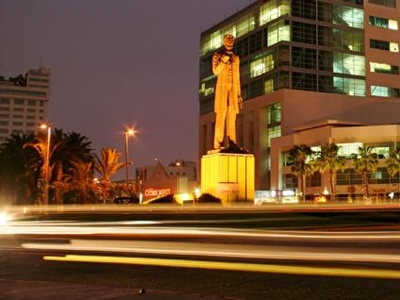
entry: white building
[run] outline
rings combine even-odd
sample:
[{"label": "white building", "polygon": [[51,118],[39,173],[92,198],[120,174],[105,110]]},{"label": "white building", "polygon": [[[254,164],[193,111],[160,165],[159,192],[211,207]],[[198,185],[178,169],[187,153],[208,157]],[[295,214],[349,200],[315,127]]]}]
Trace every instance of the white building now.
[{"label": "white building", "polygon": [[[389,176],[386,163],[390,150],[400,147],[400,125],[363,125],[333,120],[313,124],[296,129],[294,133],[273,139],[271,150],[271,190],[299,189],[297,179],[292,173],[290,163],[287,159],[286,153],[294,146],[304,144],[309,146],[314,150],[319,151],[320,147],[328,143],[335,143],[340,147],[338,155],[348,158],[345,170],[337,173],[336,188],[335,192],[339,200],[347,200],[349,196],[355,198],[361,198],[363,193],[362,188],[361,174],[354,170],[351,158],[352,154],[358,154],[358,148],[367,145],[373,148],[373,152],[378,155],[379,164],[377,169],[370,174],[370,191],[374,200],[390,200],[389,194],[399,198],[399,175]],[[307,199],[311,199],[318,194],[329,194],[330,189],[328,172],[321,174],[317,173],[307,178],[305,194]]]},{"label": "white building", "polygon": [[0,75],[0,144],[13,133],[35,133],[39,130],[38,126],[46,120],[49,99],[50,81],[50,69],[40,68],[35,70],[29,70],[24,76],[20,75],[16,77],[7,79]]}]

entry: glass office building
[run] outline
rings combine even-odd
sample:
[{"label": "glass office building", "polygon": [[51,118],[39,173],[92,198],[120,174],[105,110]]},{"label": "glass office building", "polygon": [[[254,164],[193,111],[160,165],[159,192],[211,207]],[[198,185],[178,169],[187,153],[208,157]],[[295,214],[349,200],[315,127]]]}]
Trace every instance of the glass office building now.
[{"label": "glass office building", "polygon": [[[211,63],[213,53],[221,47],[223,35],[230,33],[236,37],[235,51],[241,58],[241,74],[242,96],[244,100],[243,108],[237,120],[237,128],[238,144],[253,153],[256,159],[256,189],[270,189],[270,153],[271,139],[295,132],[296,128],[315,122],[332,119],[369,124],[399,123],[400,119],[400,80],[399,71],[400,61],[399,44],[400,0],[353,0],[341,1],[324,0],[320,1],[308,0],[258,0],[200,34],[200,45],[199,104],[200,108],[199,141],[199,153],[200,157],[212,149],[213,143],[214,119],[213,106],[216,77],[212,74]],[[385,108],[386,114],[376,114],[376,107]]]}]

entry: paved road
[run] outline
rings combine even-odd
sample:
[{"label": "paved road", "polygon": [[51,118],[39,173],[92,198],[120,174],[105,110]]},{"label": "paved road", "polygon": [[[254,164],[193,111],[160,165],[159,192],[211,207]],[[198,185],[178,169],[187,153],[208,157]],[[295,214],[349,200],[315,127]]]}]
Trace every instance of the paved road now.
[{"label": "paved road", "polygon": [[[265,299],[288,300],[292,299],[325,300],[350,299],[397,300],[400,292],[400,284],[398,280],[309,276],[299,276],[280,274],[270,274],[239,272],[213,271],[189,269],[179,269],[169,268],[105,265],[84,265],[65,264],[60,265],[52,263],[37,262],[32,265],[32,258],[27,260],[17,255],[10,258],[1,257],[0,299],[15,300],[25,299],[38,300],[75,300],[90,300],[167,299],[176,300],[185,299],[189,300],[208,299],[247,299],[252,300]],[[140,295],[140,288],[146,288],[146,293]]]},{"label": "paved road", "polygon": [[[336,276],[267,272],[193,268],[154,265],[89,263],[47,260],[42,257],[51,255],[58,256],[66,253],[87,254],[87,251],[75,250],[30,249],[21,247],[22,243],[46,243],[65,245],[65,238],[85,239],[85,243],[103,242],[101,247],[105,248],[104,239],[114,246],[114,239],[131,242],[137,240],[138,236],[133,239],[125,230],[132,229],[132,225],[124,213],[124,223],[117,226],[118,233],[104,234],[102,226],[109,228],[110,224],[89,223],[84,226],[74,221],[74,225],[64,223],[55,227],[48,220],[40,221],[35,225],[16,227],[15,230],[42,230],[44,226],[47,232],[54,230],[50,235],[42,233],[28,234],[0,235],[0,299],[14,300],[23,299],[41,300],[54,299],[94,299],[98,300],[109,299],[186,299],[190,300],[203,299],[274,299],[278,300],[297,299],[317,300],[342,299],[398,299],[400,292],[400,279],[379,278],[380,273],[369,277],[357,276]],[[393,214],[389,212],[387,218],[380,214],[370,214],[367,218],[360,213],[357,217],[364,221],[359,222],[349,215],[339,218],[330,212],[324,212],[323,216],[311,217],[309,213],[292,216],[279,214],[267,217],[251,213],[251,223],[244,222],[248,215],[238,218],[237,214],[219,216],[213,213],[212,217],[214,224],[206,221],[203,216],[195,222],[205,221],[202,228],[207,227],[211,233],[224,228],[232,229],[232,224],[237,223],[240,231],[248,232],[243,228],[252,227],[251,232],[262,230],[255,227],[272,225],[269,219],[273,219],[276,227],[287,227],[289,219],[291,229],[305,226],[315,231],[318,223],[329,224],[330,230],[336,231],[343,224],[354,229],[355,224],[376,228],[391,230],[390,243],[384,240],[365,243],[361,240],[363,234],[354,235],[354,240],[308,242],[306,246],[322,250],[321,245],[329,244],[329,252],[350,249],[356,254],[363,252],[364,248],[377,249],[379,254],[391,254],[400,252],[398,229]],[[329,261],[295,260],[288,257],[279,261],[280,268],[306,266],[310,268],[339,269],[373,270],[377,268],[398,273],[400,264],[390,262],[378,263],[366,260],[342,262]],[[217,236],[207,241],[219,247],[221,251],[234,250],[241,245],[263,249],[264,253],[274,254],[277,246],[294,250],[293,246],[301,247],[302,243],[267,237],[239,238],[235,236],[228,239]],[[144,230],[140,239],[146,242],[173,242],[170,246],[160,243],[158,247],[171,247],[180,243],[198,242],[197,251],[206,242],[204,238],[200,240],[186,233],[181,238],[171,233],[153,236],[149,230],[154,225],[134,226],[134,231]],[[224,259],[213,257],[203,257],[197,254],[192,260],[228,263],[242,263],[255,262],[266,267],[278,264],[276,259],[230,258],[229,262]],[[159,230],[166,227],[178,233],[187,227],[193,221],[194,215],[176,221],[176,216],[170,218],[163,213],[162,219],[174,219],[172,224],[163,223],[160,216],[156,217]],[[134,256],[147,258],[149,253],[135,253]],[[91,250],[91,253],[109,256],[109,253]],[[120,252],[119,256],[130,257],[134,254]],[[165,255],[153,254],[154,258],[165,258]],[[88,229],[101,230],[88,233]],[[168,255],[168,259],[179,257]],[[140,289],[145,289],[146,293],[140,293]],[[81,233],[71,231],[81,229]]]}]

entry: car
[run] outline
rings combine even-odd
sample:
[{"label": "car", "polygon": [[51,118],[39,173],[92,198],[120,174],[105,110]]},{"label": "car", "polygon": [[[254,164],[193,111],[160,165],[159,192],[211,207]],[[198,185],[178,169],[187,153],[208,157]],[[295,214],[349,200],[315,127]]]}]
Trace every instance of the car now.
[{"label": "car", "polygon": [[315,204],[320,203],[326,203],[327,201],[326,197],[323,195],[316,195],[313,200],[313,201]]},{"label": "car", "polygon": [[140,200],[138,196],[116,196],[114,199],[114,203],[117,204],[139,204],[140,202]]}]

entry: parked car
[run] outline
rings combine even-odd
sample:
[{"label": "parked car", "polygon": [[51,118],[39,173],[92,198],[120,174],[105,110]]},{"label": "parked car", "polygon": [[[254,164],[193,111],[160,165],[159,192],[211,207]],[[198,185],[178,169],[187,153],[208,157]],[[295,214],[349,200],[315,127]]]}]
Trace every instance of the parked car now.
[{"label": "parked car", "polygon": [[117,204],[139,204],[140,202],[140,200],[138,196],[116,196],[114,199],[114,203]]}]

